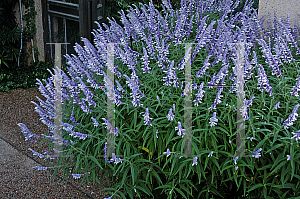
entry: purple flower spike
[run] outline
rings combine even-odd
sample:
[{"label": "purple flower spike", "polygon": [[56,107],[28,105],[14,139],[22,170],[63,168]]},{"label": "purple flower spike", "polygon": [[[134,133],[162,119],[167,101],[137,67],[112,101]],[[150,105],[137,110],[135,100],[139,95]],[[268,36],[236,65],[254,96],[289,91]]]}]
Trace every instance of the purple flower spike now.
[{"label": "purple flower spike", "polygon": [[32,168],[34,168],[40,170],[47,170],[48,168],[49,167],[36,166]]},{"label": "purple flower spike", "polygon": [[112,161],[116,164],[117,164],[121,162],[122,164],[122,160],[120,158],[116,158],[116,157],[115,153],[113,153],[111,161]]},{"label": "purple flower spike", "polygon": [[175,127],[176,132],[178,129],[178,135],[183,137],[184,135],[184,130],[186,129],[182,129],[182,127],[181,122],[178,122],[178,127]]},{"label": "purple flower spike", "polygon": [[196,106],[198,106],[199,101],[201,103],[203,102],[201,101],[204,95],[202,94],[206,92],[203,90],[204,82],[202,82],[200,86],[195,100],[194,99],[195,105]]},{"label": "purple flower spike", "polygon": [[115,131],[114,136],[118,135],[119,130],[117,126],[115,129]]},{"label": "purple flower spike", "polygon": [[167,157],[171,155],[171,153],[169,149],[168,148],[166,152],[163,152],[163,154],[167,154]]},{"label": "purple flower spike", "polygon": [[296,141],[297,143],[299,138],[300,140],[300,130],[296,133],[293,132],[291,133],[295,135],[290,139],[296,139]]},{"label": "purple flower spike", "polygon": [[256,87],[260,90],[263,91],[264,87],[270,94],[271,97],[272,95],[272,88],[269,84],[269,79],[268,81],[267,76],[263,67],[260,63],[258,69],[258,83],[260,87]]},{"label": "purple flower spike", "polygon": [[173,121],[174,117],[173,113],[172,112],[172,107],[169,111],[167,116],[168,120]]},{"label": "purple flower spike", "polygon": [[221,95],[222,90],[223,92],[223,87],[219,87],[218,90],[219,90],[213,104],[212,105],[209,109],[212,110],[212,109],[216,109],[216,105],[222,102],[220,99],[223,95]]},{"label": "purple flower spike", "polygon": [[99,124],[95,118],[91,117],[92,121],[93,119],[94,125],[96,128]]},{"label": "purple flower spike", "polygon": [[216,112],[214,112],[213,115],[214,116],[210,118],[210,122],[209,122],[211,127],[214,126],[218,125],[217,124],[216,122],[218,122],[218,119],[216,117]]},{"label": "purple flower spike", "polygon": [[152,126],[151,121],[150,123],[150,119],[154,119],[150,117],[149,116],[149,110],[150,109],[146,108],[146,113],[142,116],[144,116],[144,121],[145,125],[149,125]]},{"label": "purple flower spike", "polygon": [[36,155],[40,157],[40,158],[44,158],[44,155],[41,154],[35,151],[30,148],[27,148],[32,151],[33,155]]},{"label": "purple flower spike", "polygon": [[211,151],[208,156],[208,157],[212,156],[214,152],[212,151]]},{"label": "purple flower spike", "polygon": [[292,114],[290,115],[289,116],[287,120],[285,121],[283,125],[286,130],[287,128],[288,130],[289,126],[293,125],[293,122],[297,120],[296,117],[298,116],[297,112],[300,105],[298,103],[294,108]]},{"label": "purple flower spike", "polygon": [[279,107],[280,103],[281,102],[278,102],[274,107],[275,110],[279,108],[281,107]]},{"label": "purple flower spike", "polygon": [[31,132],[29,130],[26,126],[26,125],[22,123],[18,123],[20,124],[16,124],[21,127],[23,135],[25,136],[25,141],[30,140],[30,141],[36,143],[34,142],[37,142],[30,138],[33,136],[37,138],[39,138],[39,136],[35,134],[34,134]]},{"label": "purple flower spike", "polygon": [[177,78],[176,73],[173,67],[174,65],[174,60],[173,60],[170,65],[169,69],[165,71],[162,72],[168,73],[167,74],[165,78],[164,76],[162,81],[164,81],[166,82],[162,85],[170,86],[173,82],[173,87],[176,87]]},{"label": "purple flower spike", "polygon": [[252,158],[253,157],[257,158],[261,157],[260,151],[261,153],[262,148],[261,148],[259,149],[255,152],[254,153],[252,152],[250,153],[253,153]]},{"label": "purple flower spike", "polygon": [[144,55],[141,59],[143,60],[143,63],[142,63],[144,67],[143,68],[142,67],[143,73],[150,72],[151,68],[149,66],[150,61],[148,59],[147,51],[145,47],[143,47]]},{"label": "purple flower spike", "polygon": [[300,97],[299,96],[298,92],[300,91],[300,77],[299,77],[295,86],[293,87],[291,92],[290,92],[292,96]]},{"label": "purple flower spike", "polygon": [[194,157],[192,166],[197,165],[197,163],[198,157]]},{"label": "purple flower spike", "polygon": [[290,160],[291,156],[289,155],[287,155],[287,161]]},{"label": "purple flower spike", "polygon": [[72,174],[73,178],[75,179],[79,179],[83,174]]},{"label": "purple flower spike", "polygon": [[240,157],[237,156],[234,160],[234,164],[237,164],[237,159]]},{"label": "purple flower spike", "polygon": [[48,154],[47,155],[45,159],[48,159],[50,156],[50,159],[55,159],[58,157],[53,155],[49,152],[47,151],[45,151],[44,154]]}]

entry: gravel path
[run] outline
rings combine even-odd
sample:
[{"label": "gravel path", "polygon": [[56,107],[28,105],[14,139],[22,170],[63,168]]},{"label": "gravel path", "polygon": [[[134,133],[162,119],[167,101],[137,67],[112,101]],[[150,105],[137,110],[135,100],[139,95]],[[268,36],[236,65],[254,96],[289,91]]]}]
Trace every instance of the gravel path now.
[{"label": "gravel path", "polygon": [[41,153],[48,149],[48,143],[41,143],[41,137],[37,139],[37,143],[33,143],[29,141],[25,141],[24,136],[18,123],[24,123],[32,133],[39,135],[43,134],[48,135],[48,127],[41,122],[39,114],[35,112],[35,106],[30,100],[40,104],[36,97],[37,96],[45,102],[45,97],[40,92],[37,87],[26,89],[19,88],[11,90],[8,92],[0,92],[0,177],[0,198],[61,198],[103,198],[111,196],[99,191],[100,190],[109,187],[113,184],[108,185],[104,178],[100,188],[99,184],[92,185],[92,182],[88,184],[86,179],[80,187],[81,178],[77,180],[69,177],[67,185],[63,180],[63,173],[60,169],[53,182],[53,177],[51,171],[39,171],[31,167],[37,166],[51,166],[45,160],[33,155],[29,148]]}]

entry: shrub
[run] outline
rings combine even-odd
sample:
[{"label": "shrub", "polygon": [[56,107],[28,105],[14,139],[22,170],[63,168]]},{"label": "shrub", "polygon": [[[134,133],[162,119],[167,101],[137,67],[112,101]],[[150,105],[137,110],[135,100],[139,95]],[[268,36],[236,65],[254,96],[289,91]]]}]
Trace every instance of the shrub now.
[{"label": "shrub", "polygon": [[[48,79],[51,75],[47,72],[47,68],[54,68],[54,64],[45,62],[40,62],[38,61],[29,63],[31,64],[28,67],[27,61],[29,54],[25,50],[26,48],[24,44],[32,39],[36,31],[35,24],[34,20],[36,13],[33,0],[22,0],[21,2],[23,6],[29,10],[23,15],[23,21],[24,25],[22,35],[22,49],[20,54],[21,38],[21,28],[17,28],[16,18],[13,11],[14,6],[19,5],[19,0],[2,0],[0,3],[0,41],[1,39],[0,48],[0,91],[5,91],[9,92],[10,89],[19,88],[19,87],[26,88],[36,87],[36,78],[43,78]],[[38,50],[36,49],[35,55],[35,59],[38,60]]]},{"label": "shrub", "polygon": [[[253,1],[247,1],[242,12],[233,16],[229,13],[238,5],[226,0],[215,3],[211,1],[181,1],[181,9],[175,12],[167,0],[163,0],[164,17],[159,14],[151,3],[135,10],[131,6],[126,18],[124,11],[120,12],[124,29],[110,19],[111,26],[104,25],[106,31],[98,24],[99,29],[94,30],[95,48],[87,39],[83,38],[84,48],[76,43],[75,49],[78,55],[67,55],[68,75],[62,71],[62,84],[67,86],[63,90],[63,125],[62,138],[64,155],[71,155],[76,164],[60,165],[63,160],[69,161],[70,157],[59,156],[50,168],[63,168],[65,173],[70,169],[74,178],[93,179],[93,183],[99,183],[98,176],[100,169],[104,171],[108,180],[115,181],[114,186],[104,190],[111,191],[112,197],[132,198],[136,195],[140,198],[152,197],[157,198],[208,198],[212,196],[218,198],[238,198],[245,197],[284,198],[296,196],[299,191],[299,147],[298,143],[299,123],[295,123],[299,104],[298,92],[300,79],[298,65],[300,58],[298,33],[286,23],[273,21],[276,25],[273,31],[260,35],[259,30],[265,31],[257,17],[257,11],[249,9]],[[237,137],[236,124],[237,62],[237,46],[229,43],[244,42],[250,44],[245,46],[245,99],[243,109],[246,153],[249,157],[236,157]],[[48,100],[44,102],[40,101],[45,110],[35,103],[42,122],[53,131],[54,125],[49,119],[54,119],[53,106],[53,76],[61,71],[57,69],[47,81],[43,80],[46,86],[37,78],[39,89]],[[109,123],[107,112],[107,93],[112,92],[107,85],[112,86],[106,68],[108,50],[103,43],[115,43],[115,55],[114,72],[117,85],[115,92],[115,124]],[[185,98],[192,91],[192,157],[187,157],[184,153],[184,137],[187,136],[185,122]],[[115,154],[124,157],[100,157],[108,151],[107,130],[115,135]],[[185,85],[185,57],[191,52],[191,63],[192,85]],[[27,140],[34,141],[30,132],[23,123],[18,123]],[[34,154],[46,159],[55,157],[48,150],[44,153],[47,157],[33,150]],[[186,51],[183,45],[174,45],[180,43],[197,43]],[[54,136],[43,136],[53,142]],[[44,167],[35,167],[39,169],[49,169]],[[133,44],[128,46],[131,39]],[[66,85],[80,85],[75,87]]]},{"label": "shrub", "polygon": [[[19,55],[20,47],[20,30],[19,28],[18,30],[13,11],[13,7],[16,3],[17,1],[16,0],[10,1],[4,0],[0,2],[0,41],[1,39],[0,46],[0,73],[3,77],[4,76],[4,71],[8,71],[12,72],[17,66],[17,60]],[[23,54],[20,54],[21,58],[20,60],[22,65],[22,60]]]},{"label": "shrub", "polygon": [[[28,88],[37,87],[36,83],[36,79],[42,79],[40,78],[47,79],[51,77],[51,75],[47,70],[48,68],[52,69],[54,68],[54,64],[55,63],[51,62],[35,61],[37,62],[31,62],[30,66],[27,66],[27,68],[23,68],[17,69],[13,72],[9,72],[9,71],[1,73],[0,79],[1,81],[0,87],[0,91],[5,91],[9,92],[9,90],[17,88],[22,88],[26,89]],[[67,70],[62,69],[65,71]]]}]

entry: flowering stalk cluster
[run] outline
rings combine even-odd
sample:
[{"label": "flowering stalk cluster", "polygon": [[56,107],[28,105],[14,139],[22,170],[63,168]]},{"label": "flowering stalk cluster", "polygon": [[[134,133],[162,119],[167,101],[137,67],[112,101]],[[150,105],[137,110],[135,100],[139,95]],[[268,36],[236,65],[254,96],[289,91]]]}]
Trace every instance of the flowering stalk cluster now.
[{"label": "flowering stalk cluster", "polygon": [[[169,0],[162,0],[165,18],[155,9],[151,0],[149,6],[141,4],[140,10],[134,4],[135,10],[129,5],[129,12],[126,16],[124,11],[119,12],[124,28],[109,18],[110,27],[103,23],[103,29],[97,21],[98,29],[93,31],[95,47],[87,39],[83,38],[84,48],[77,43],[74,48],[78,55],[66,55],[69,78],[62,70],[62,83],[71,87],[61,89],[63,102],[73,99],[73,104],[77,104],[84,113],[89,114],[93,112],[89,107],[95,108],[98,104],[93,100],[97,98],[83,80],[85,77],[87,82],[97,86],[96,81],[92,78],[92,74],[102,76],[105,84],[97,94],[102,91],[118,106],[122,104],[126,105],[124,95],[129,94],[133,106],[138,110],[143,109],[144,124],[157,129],[154,135],[158,140],[157,119],[150,117],[149,110],[153,107],[143,107],[142,101],[143,97],[162,106],[164,99],[157,95],[152,99],[146,94],[142,94],[141,88],[146,86],[139,81],[143,79],[137,76],[140,72],[139,63],[144,74],[151,76],[157,69],[164,77],[154,77],[162,84],[158,84],[166,87],[173,86],[174,90],[179,88],[180,80],[177,75],[180,70],[184,69],[187,58],[191,55],[192,61],[194,61],[198,52],[203,51],[205,47],[209,54],[203,57],[200,70],[196,72],[195,78],[202,78],[208,75],[207,71],[213,66],[222,61],[222,67],[218,74],[214,73],[209,83],[209,88],[220,83],[225,86],[225,79],[230,69],[230,57],[236,65],[237,61],[233,56],[235,51],[228,47],[230,43],[241,41],[254,43],[256,40],[261,47],[266,62],[272,70],[272,75],[282,76],[279,66],[283,64],[280,59],[291,62],[293,59],[286,41],[281,36],[276,42],[275,49],[276,55],[272,54],[270,39],[268,45],[263,39],[259,39],[258,29],[262,28],[257,16],[245,17],[250,12],[249,5],[245,7],[239,18],[236,16],[226,20],[227,14],[238,6],[238,1],[232,8],[229,0],[224,1],[215,6],[213,1],[194,1],[181,0],[181,10],[174,11]],[[33,102],[42,122],[50,128],[53,134],[58,135],[54,130],[54,124],[50,120],[55,118],[54,109],[55,92],[53,87],[54,74],[48,69],[52,76],[48,81],[44,80],[46,87],[38,79],[39,90],[47,98],[46,102],[39,99],[40,106]],[[255,65],[258,70],[258,90],[266,89],[272,97],[272,90],[263,65],[258,64],[256,53],[254,51],[252,61],[248,60],[252,49],[246,47],[245,66],[246,79],[250,79]],[[118,66],[112,66],[113,70],[116,75],[116,80],[109,79],[104,71],[108,61],[108,54],[111,52],[107,43],[117,43],[121,45],[115,45],[115,58],[119,60],[119,66],[123,64],[131,73],[131,78],[117,70]],[[168,60],[169,45],[184,42],[187,38],[197,44],[195,48],[189,48],[184,57],[180,57],[176,60]],[[74,117],[74,105],[69,123],[63,123],[63,130],[73,138],[79,138],[79,142],[94,138],[92,135],[75,132],[74,127],[78,125]],[[174,121],[176,134],[183,137],[185,133],[180,120],[179,110],[175,111],[175,104],[169,109],[168,114],[164,113],[163,120]],[[201,82],[199,89],[196,83],[186,85],[182,95],[186,95],[189,90],[198,89],[195,101],[195,106],[199,106],[204,98],[204,81]],[[220,12],[223,16],[218,20],[216,31],[214,27],[217,21],[213,20],[208,26],[207,20],[208,16],[201,16],[216,11]],[[292,113],[283,125],[286,129],[292,125],[296,118],[299,105],[296,105]],[[223,87],[219,87],[216,97],[209,110],[216,110],[221,101]],[[105,141],[104,154],[105,162],[117,164],[127,160],[118,158],[114,153],[109,161],[106,156],[107,149]],[[34,141],[31,137],[39,137],[28,130],[25,124],[19,124],[26,140]],[[115,130],[106,118],[102,118],[106,129],[114,132],[114,136],[118,135],[118,126]],[[249,119],[247,109],[252,104],[253,96],[250,100],[246,100],[242,110],[245,118]],[[128,44],[131,37],[137,45],[142,47],[142,52],[135,52]],[[284,26],[286,38],[298,49],[288,27]],[[291,95],[297,97],[300,89],[300,76],[296,85],[291,91]],[[211,127],[217,125],[218,120],[215,111],[209,122]],[[91,124],[97,129],[100,125],[96,118],[91,117]],[[242,25],[232,32],[235,20],[241,21]],[[233,81],[231,92],[236,85],[237,80],[232,73],[229,78]],[[255,158],[261,157],[261,148],[255,152],[251,152]],[[76,144],[71,140],[65,140],[61,138],[64,145],[70,147],[69,143]],[[300,131],[291,138],[298,142]],[[42,158],[46,156],[30,149],[36,155]],[[194,157],[192,166],[197,165],[198,157]],[[215,161],[212,150],[207,156]],[[168,149],[163,154],[170,156],[172,152]],[[54,136],[44,136],[54,142]],[[72,174],[77,179],[84,174]],[[86,97],[79,99],[80,91]],[[35,167],[40,170],[45,170],[47,167]],[[50,152],[46,151],[48,157],[53,158]],[[194,39],[190,38],[192,32],[196,35]],[[236,165],[239,157],[235,157],[234,164]],[[115,80],[118,89],[113,89]],[[185,81],[181,81],[181,92]],[[121,78],[127,81],[121,85]],[[253,30],[249,38],[249,29]],[[279,101],[274,108],[279,108]],[[206,93],[209,99],[211,93]],[[87,125],[81,125],[81,130]],[[138,63],[138,58],[143,61]],[[57,75],[58,69],[54,69]]]},{"label": "flowering stalk cluster", "polygon": [[297,112],[300,105],[298,103],[294,108],[292,112],[287,119],[287,120],[284,121],[283,125],[286,130],[287,128],[288,130],[289,126],[293,125],[293,122],[297,120],[296,117],[298,116]]}]

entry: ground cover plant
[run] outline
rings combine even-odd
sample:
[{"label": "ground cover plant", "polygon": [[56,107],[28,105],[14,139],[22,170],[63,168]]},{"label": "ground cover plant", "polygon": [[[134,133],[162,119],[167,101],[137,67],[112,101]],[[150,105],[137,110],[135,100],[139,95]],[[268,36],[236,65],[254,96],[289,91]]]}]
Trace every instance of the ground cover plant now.
[{"label": "ground cover plant", "polygon": [[[299,191],[299,124],[296,120],[298,115],[300,82],[299,67],[299,27],[292,28],[288,22],[274,20],[274,29],[270,28],[271,32],[266,32],[257,16],[257,12],[251,8],[252,1],[246,1],[242,12],[231,15],[232,10],[239,4],[230,0],[218,1],[181,1],[181,9],[174,11],[168,0],[162,0],[164,11],[160,14],[151,3],[138,9],[133,5],[125,16],[124,10],[120,12],[124,29],[113,20],[109,19],[110,27],[104,24],[94,31],[95,40],[93,45],[83,37],[84,47],[76,44],[75,49],[78,55],[66,55],[68,62],[67,74],[62,71],[62,85],[79,85],[83,87],[68,86],[62,89],[63,111],[63,154],[73,156],[55,158],[50,150],[43,153],[32,152],[46,160],[53,158],[53,167],[35,167],[40,170],[63,167],[67,180],[70,172],[74,178],[93,180],[93,183],[99,183],[99,171],[104,170],[108,181],[115,180],[114,186],[106,189],[111,194],[111,198],[118,196],[125,198],[195,198],[242,198],[296,198]],[[245,145],[247,157],[236,157],[236,121],[237,107],[236,72],[237,46],[231,43],[246,42],[245,49],[245,104],[243,110],[245,121]],[[54,135],[53,123],[46,118],[54,119],[54,91],[53,76],[55,72],[49,70],[52,76],[43,82],[37,79],[40,91],[47,99],[46,103],[39,99],[40,106],[35,103],[42,122],[48,126]],[[100,43],[117,43],[114,48],[115,98],[115,129],[112,129],[107,117],[107,100],[108,86],[112,85],[107,76],[107,47]],[[185,130],[184,121],[184,100],[190,86],[192,90],[192,153],[195,157],[187,157],[183,155]],[[124,157],[100,157],[107,151],[107,128],[115,135],[115,146],[116,154]],[[185,85],[185,58],[191,52],[192,85]],[[26,139],[32,141],[34,136],[24,124],[19,124]],[[181,43],[196,43],[187,52]],[[50,141],[52,150],[54,137],[50,134],[43,136]],[[85,87],[93,85],[104,85],[104,87]],[[223,85],[215,87],[211,85]],[[231,87],[221,87],[227,85]]]}]

